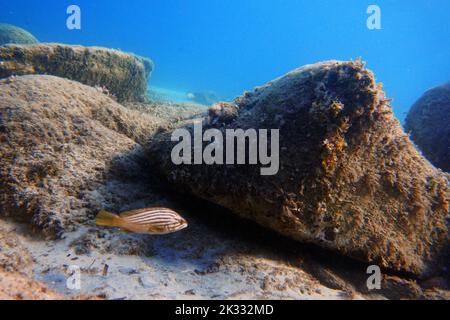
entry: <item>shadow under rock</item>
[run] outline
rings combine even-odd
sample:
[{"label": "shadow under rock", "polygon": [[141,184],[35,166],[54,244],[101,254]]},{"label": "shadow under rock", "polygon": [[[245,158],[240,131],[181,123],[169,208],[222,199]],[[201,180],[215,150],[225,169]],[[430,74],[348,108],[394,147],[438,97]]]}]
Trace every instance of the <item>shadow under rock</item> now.
[{"label": "shadow under rock", "polygon": [[[368,290],[367,281],[371,274],[367,274],[368,264],[339,254],[314,244],[302,243],[285,237],[271,230],[260,226],[253,222],[238,217],[226,209],[206,201],[191,196],[178,193],[168,187],[166,191],[171,197],[171,202],[179,206],[179,210],[189,213],[189,218],[197,224],[204,226],[221,242],[232,241],[235,245],[230,246],[221,254],[237,254],[242,253],[273,260],[302,270],[308,273],[323,285],[329,288],[344,291],[350,299],[356,294],[361,294],[369,298],[378,298],[382,296],[391,299],[425,299],[425,284],[429,279],[419,280],[409,274],[383,269],[382,290]],[[449,290],[448,279],[444,278],[439,278],[440,283],[437,287],[444,290]],[[431,294],[432,298],[440,296]]]}]

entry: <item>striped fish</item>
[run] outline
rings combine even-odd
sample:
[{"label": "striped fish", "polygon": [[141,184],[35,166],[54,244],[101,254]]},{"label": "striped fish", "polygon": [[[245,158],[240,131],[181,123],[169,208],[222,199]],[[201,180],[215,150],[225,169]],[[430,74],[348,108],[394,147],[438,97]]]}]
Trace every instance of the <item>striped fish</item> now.
[{"label": "striped fish", "polygon": [[100,226],[116,227],[128,232],[143,234],[160,235],[172,233],[187,228],[188,224],[179,214],[172,210],[165,208],[147,208],[124,212],[120,216],[104,210],[99,213],[96,218],[96,224]]}]

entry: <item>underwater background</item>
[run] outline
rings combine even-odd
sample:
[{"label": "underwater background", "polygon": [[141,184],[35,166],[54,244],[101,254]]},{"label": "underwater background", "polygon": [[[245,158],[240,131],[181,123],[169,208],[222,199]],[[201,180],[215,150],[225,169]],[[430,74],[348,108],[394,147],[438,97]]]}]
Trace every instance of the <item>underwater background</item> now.
[{"label": "underwater background", "polygon": [[[314,1],[292,0],[277,1],[269,0],[150,0],[117,1],[97,0],[46,1],[42,2],[30,0],[14,1],[0,0],[0,21],[23,27],[31,32],[42,42],[55,42],[116,48],[151,58],[157,65],[151,79],[151,85],[182,94],[197,91],[213,91],[222,99],[229,99],[303,65],[331,59],[349,60],[361,57],[374,72],[393,102],[395,114],[402,120],[411,106],[427,89],[448,81],[450,73],[450,30],[447,26],[450,9],[450,0],[424,0],[404,1],[382,0],[373,1],[349,0],[328,0]],[[66,8],[73,3],[81,7],[82,30],[68,30],[66,26]],[[376,4],[382,9],[382,30],[369,30],[365,24],[369,15],[365,12],[370,4]]]},{"label": "underwater background", "polygon": [[[450,1],[330,0],[311,2],[300,0],[205,0],[105,1],[86,0],[0,1],[0,299],[203,299],[248,300],[383,299],[450,300],[450,182],[450,52],[448,20]],[[81,11],[81,30],[71,30],[71,9]],[[372,7],[381,11],[380,28],[371,28]],[[201,139],[198,129],[207,129]]]}]

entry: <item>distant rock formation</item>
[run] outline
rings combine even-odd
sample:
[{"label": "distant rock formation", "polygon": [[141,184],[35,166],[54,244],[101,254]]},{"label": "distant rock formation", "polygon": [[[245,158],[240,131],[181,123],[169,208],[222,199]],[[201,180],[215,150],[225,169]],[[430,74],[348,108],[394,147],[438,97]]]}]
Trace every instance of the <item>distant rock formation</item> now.
[{"label": "distant rock formation", "polygon": [[417,145],[427,158],[436,166],[447,172],[450,172],[450,82],[446,84],[432,89],[426,92],[412,107],[406,119],[405,127],[407,131],[411,133],[411,138]]},{"label": "distant rock formation", "polygon": [[96,47],[73,46],[58,44],[38,44],[36,45],[8,45],[0,47],[0,79],[15,75],[40,74],[52,75],[77,81],[90,86],[105,88],[108,92],[116,97],[119,102],[132,101],[145,101],[148,81],[154,65],[150,60],[116,50]]},{"label": "distant rock formation", "polygon": [[0,23],[0,46],[7,44],[35,44],[39,42],[32,34],[25,30],[21,28],[8,24]]},{"label": "distant rock formation", "polygon": [[[171,141],[171,131],[162,133],[150,141],[146,148],[149,161],[177,189],[226,207],[239,216],[249,219],[294,239],[315,244],[382,267],[419,275],[441,271],[443,255],[449,253],[448,218],[449,185],[447,176],[429,164],[418,152],[402,129],[381,89],[375,82],[374,75],[359,62],[343,62],[331,61],[303,67],[241,96],[234,101],[239,113],[230,123],[230,116],[221,121],[217,106],[211,112],[215,121],[204,120],[205,129],[213,128],[223,131],[227,129],[280,129],[280,172],[274,176],[261,176],[259,165],[173,165],[170,152],[177,143]],[[193,124],[189,123],[181,126],[193,135]]]},{"label": "distant rock formation", "polygon": [[208,106],[213,104],[219,101],[220,100],[215,92],[188,92],[186,96],[190,101],[203,105]]},{"label": "distant rock formation", "polygon": [[[0,214],[26,221],[50,238],[59,237],[64,231],[73,230],[80,223],[90,223],[99,210],[105,208],[120,211],[122,207],[143,196],[151,197],[150,187],[146,182],[146,167],[139,143],[143,143],[160,128],[166,128],[176,122],[174,119],[166,120],[162,117],[154,117],[134,106],[126,108],[113,100],[98,89],[89,87],[73,81],[52,76],[44,76],[28,75],[0,80]],[[186,116],[190,113],[185,109]]]}]

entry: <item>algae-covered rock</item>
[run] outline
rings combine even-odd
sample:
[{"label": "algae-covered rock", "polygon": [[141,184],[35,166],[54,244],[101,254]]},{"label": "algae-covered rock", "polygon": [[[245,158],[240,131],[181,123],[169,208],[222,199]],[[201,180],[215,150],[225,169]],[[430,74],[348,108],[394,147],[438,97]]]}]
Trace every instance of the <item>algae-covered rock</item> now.
[{"label": "algae-covered rock", "polygon": [[116,50],[96,47],[73,46],[58,44],[38,44],[36,45],[8,45],[0,47],[0,78],[5,78],[14,75],[41,74],[53,75],[77,81],[93,87],[103,87],[116,97],[119,102],[128,101],[141,101],[145,100],[148,82],[154,64],[148,59],[142,58]]},{"label": "algae-covered rock", "polygon": [[428,159],[436,166],[445,171],[450,172],[450,82],[446,84],[432,89],[426,92],[412,107],[406,119],[405,127],[407,131],[411,133],[411,138],[417,145]]},{"label": "algae-covered rock", "polygon": [[39,42],[32,34],[25,30],[21,28],[8,24],[0,23],[0,46],[7,44],[35,44]]},{"label": "algae-covered rock", "polygon": [[72,81],[52,76],[41,76],[29,75],[0,80],[0,215],[9,216],[28,222],[49,237],[58,237],[65,231],[74,229],[81,223],[90,224],[94,215],[101,209],[106,208],[119,211],[132,202],[142,198],[151,199],[151,187],[146,182],[145,167],[142,153],[138,143],[145,141],[158,130],[168,124],[159,119],[142,112],[125,108],[97,89]]},{"label": "algae-covered rock", "polygon": [[[204,118],[204,129],[217,129],[223,133],[228,129],[279,129],[279,171],[276,175],[262,176],[260,165],[174,165],[170,155],[177,142],[171,141],[172,132],[161,133],[148,144],[147,153],[151,163],[176,188],[225,207],[241,217],[247,218],[294,239],[319,245],[363,261],[377,264],[386,268],[418,274],[439,271],[442,256],[448,252],[448,209],[449,193],[448,176],[431,166],[419,153],[402,129],[380,87],[375,83],[374,75],[359,62],[342,62],[333,61],[302,67],[234,100],[239,113],[232,122]],[[194,137],[194,125],[191,123],[183,126]],[[218,115],[216,106],[211,114]]]}]

